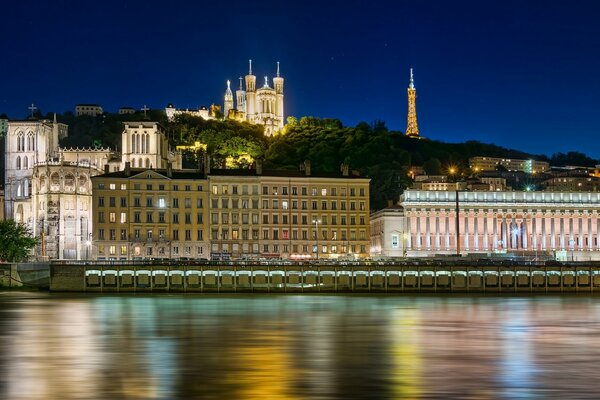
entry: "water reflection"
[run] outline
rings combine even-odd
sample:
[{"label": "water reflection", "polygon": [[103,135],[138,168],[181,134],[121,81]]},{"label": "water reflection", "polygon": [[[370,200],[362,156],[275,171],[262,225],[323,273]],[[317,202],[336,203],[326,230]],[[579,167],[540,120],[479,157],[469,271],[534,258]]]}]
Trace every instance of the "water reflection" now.
[{"label": "water reflection", "polygon": [[597,398],[600,382],[595,378],[600,364],[600,300],[592,297],[538,297],[512,298],[464,297],[281,296],[96,296],[92,297],[9,293],[0,293],[0,399],[131,399],[214,398],[250,399],[443,398]]}]

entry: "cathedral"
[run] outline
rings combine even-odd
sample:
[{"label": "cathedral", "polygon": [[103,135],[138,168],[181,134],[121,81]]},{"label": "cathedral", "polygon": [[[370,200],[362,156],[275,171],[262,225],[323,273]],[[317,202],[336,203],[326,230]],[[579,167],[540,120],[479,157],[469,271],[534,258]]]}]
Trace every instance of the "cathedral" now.
[{"label": "cathedral", "polygon": [[244,91],[243,80],[240,76],[240,84],[235,96],[236,104],[234,109],[234,97],[230,85],[230,81],[227,81],[227,88],[224,98],[224,114],[226,118],[249,122],[253,124],[259,124],[264,125],[264,135],[271,136],[278,131],[284,126],[284,96],[283,92],[284,80],[281,76],[279,62],[277,62],[277,69],[276,76],[272,79],[273,85],[273,89],[269,85],[268,75],[264,77],[264,85],[257,89],[256,86],[256,77],[252,72],[252,60],[249,60],[249,71],[245,78],[245,89]]},{"label": "cathedral", "polygon": [[[231,83],[228,79],[224,97],[223,118],[263,125],[265,136],[271,136],[284,127],[284,79],[280,74],[279,62],[277,62],[276,76],[272,78],[272,87],[270,86],[268,76],[264,76],[264,85],[257,87],[257,80],[252,71],[252,60],[249,60],[249,71],[245,78],[239,77],[239,88],[235,92],[235,97],[231,87]],[[204,107],[196,109],[177,109],[172,103],[164,109],[170,122],[178,115],[185,114],[201,117],[206,120],[215,118],[216,113]]]},{"label": "cathedral", "polygon": [[177,169],[181,168],[181,154],[170,150],[164,129],[157,122],[127,122],[122,133],[121,155],[108,148],[61,148],[58,141],[68,135],[68,125],[58,123],[55,116],[54,121],[40,120],[9,121],[6,135],[5,168],[5,217],[29,226],[34,236],[41,239],[34,253],[41,259],[87,259],[92,253],[92,194],[91,177],[111,171],[121,171],[128,161],[131,166],[143,168],[166,168],[169,164]]}]

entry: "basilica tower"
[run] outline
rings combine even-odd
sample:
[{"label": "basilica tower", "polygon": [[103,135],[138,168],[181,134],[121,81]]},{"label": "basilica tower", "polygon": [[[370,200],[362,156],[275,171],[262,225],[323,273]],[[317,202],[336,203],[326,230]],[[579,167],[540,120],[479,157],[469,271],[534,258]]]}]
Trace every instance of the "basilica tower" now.
[{"label": "basilica tower", "polygon": [[245,113],[246,111],[246,93],[243,89],[243,80],[241,76],[239,79],[239,88],[236,92],[236,107],[239,112],[241,112]]},{"label": "basilica tower", "polygon": [[252,60],[249,60],[249,70],[248,75],[245,76],[246,88],[246,97],[247,119],[249,122],[254,123],[256,111],[255,107],[256,103],[256,77],[252,73]]},{"label": "basilica tower", "polygon": [[408,110],[407,121],[406,136],[419,138],[419,131],[417,122],[416,109],[416,90],[414,86],[413,71],[411,67],[410,72],[410,80],[408,90]]},{"label": "basilica tower", "polygon": [[283,91],[284,83],[284,79],[280,75],[280,64],[281,63],[277,62],[277,70],[276,77],[273,78],[273,82],[276,93],[276,104],[275,109],[277,120],[277,124],[281,129],[284,125],[284,98],[283,100],[284,95]]},{"label": "basilica tower", "polygon": [[229,114],[229,110],[233,109],[234,107],[233,98],[233,94],[230,87],[230,82],[231,81],[227,80],[227,88],[224,97],[224,117],[227,118]]}]

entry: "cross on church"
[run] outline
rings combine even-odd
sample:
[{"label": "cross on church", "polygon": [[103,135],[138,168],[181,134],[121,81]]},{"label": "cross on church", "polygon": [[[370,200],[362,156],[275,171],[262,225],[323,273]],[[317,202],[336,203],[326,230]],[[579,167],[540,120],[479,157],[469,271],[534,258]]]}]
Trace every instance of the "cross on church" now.
[{"label": "cross on church", "polygon": [[32,119],[34,117],[34,113],[37,109],[37,107],[32,103],[30,107],[27,108],[31,111],[31,115]]},{"label": "cross on church", "polygon": [[144,112],[144,118],[146,118],[147,114],[146,116],[147,111],[151,110],[149,109],[145,104],[141,110]]}]

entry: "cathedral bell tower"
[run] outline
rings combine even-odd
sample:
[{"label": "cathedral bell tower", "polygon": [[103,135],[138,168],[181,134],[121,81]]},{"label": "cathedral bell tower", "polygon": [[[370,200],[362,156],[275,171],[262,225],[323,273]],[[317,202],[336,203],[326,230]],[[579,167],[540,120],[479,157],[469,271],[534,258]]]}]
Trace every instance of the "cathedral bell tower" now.
[{"label": "cathedral bell tower", "polygon": [[227,118],[229,114],[229,111],[234,108],[233,95],[233,94],[230,87],[230,82],[231,81],[227,80],[227,88],[224,97],[224,117]]},{"label": "cathedral bell tower", "polygon": [[414,86],[413,71],[411,67],[410,72],[410,80],[408,90],[408,108],[407,121],[406,136],[419,138],[419,131],[417,122],[416,109],[416,90]]},{"label": "cathedral bell tower", "polygon": [[243,80],[241,76],[239,79],[239,88],[236,92],[236,101],[237,111],[245,113],[246,111],[246,93],[243,89]]},{"label": "cathedral bell tower", "polygon": [[273,82],[276,93],[276,102],[275,111],[277,119],[277,124],[281,129],[284,125],[284,94],[283,90],[284,86],[284,79],[280,75],[280,64],[281,63],[277,62],[277,70],[276,77],[273,78]]},{"label": "cathedral bell tower", "polygon": [[254,123],[255,121],[255,115],[257,110],[255,109],[256,99],[256,77],[252,73],[252,60],[249,60],[249,70],[248,75],[245,76],[246,88],[246,98],[247,118],[249,122]]}]

